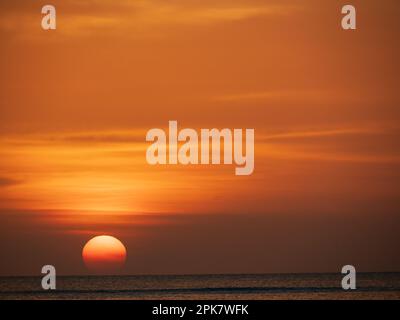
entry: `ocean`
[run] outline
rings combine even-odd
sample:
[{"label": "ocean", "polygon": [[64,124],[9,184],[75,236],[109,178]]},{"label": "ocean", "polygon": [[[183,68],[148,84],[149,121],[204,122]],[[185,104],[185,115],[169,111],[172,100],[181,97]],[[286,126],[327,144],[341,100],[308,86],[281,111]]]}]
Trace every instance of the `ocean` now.
[{"label": "ocean", "polygon": [[0,299],[116,299],[165,300],[169,299],[186,300],[215,300],[231,300],[322,299],[400,299],[400,273],[357,273],[357,289],[353,291],[344,291],[341,287],[342,274],[252,274],[230,275],[169,275],[105,276],[57,276],[57,289],[53,291],[45,291],[41,289],[41,277],[0,277]]}]

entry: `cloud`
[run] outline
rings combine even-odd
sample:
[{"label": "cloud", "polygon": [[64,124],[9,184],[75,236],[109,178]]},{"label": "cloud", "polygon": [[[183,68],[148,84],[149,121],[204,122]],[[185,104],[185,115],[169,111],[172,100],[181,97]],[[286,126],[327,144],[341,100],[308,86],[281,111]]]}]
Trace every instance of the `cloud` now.
[{"label": "cloud", "polygon": [[393,128],[376,124],[369,125],[354,127],[341,127],[310,130],[296,130],[277,133],[261,134],[257,139],[258,143],[264,144],[265,148],[261,148],[263,157],[284,159],[299,160],[357,163],[376,164],[387,164],[400,165],[400,155],[395,148],[393,148],[399,133],[399,128]]},{"label": "cloud", "polygon": [[105,144],[122,143],[145,143],[146,130],[133,130],[131,131],[116,131],[96,132],[80,133],[60,135],[56,136],[52,136],[48,139],[51,141],[57,141],[71,143],[101,143]]},{"label": "cloud", "polygon": [[[293,11],[296,7],[288,4],[284,5],[277,2],[267,4],[256,1],[236,1],[235,3],[224,1],[218,3],[207,1],[196,2],[147,0],[131,1],[122,0],[116,1],[106,1],[93,0],[89,1],[69,1],[68,5],[59,1],[53,1],[53,5],[56,7],[58,20],[57,29],[58,34],[76,35],[85,36],[97,31],[114,33],[116,30],[127,29],[131,31],[130,35],[139,35],[148,34],[147,31],[154,32],[156,28],[168,26],[187,25],[205,25],[229,21],[238,21],[260,16],[283,14]],[[9,5],[2,4],[0,30],[19,32],[23,30],[38,29],[33,26],[38,26],[37,20],[40,19],[40,6],[34,7],[29,2],[21,1]],[[168,29],[162,28],[163,33]]]},{"label": "cloud", "polygon": [[16,185],[21,183],[22,181],[14,179],[13,179],[6,177],[0,177],[0,187],[6,187]]},{"label": "cloud", "polygon": [[58,144],[66,145],[77,144],[75,145],[84,144],[126,144],[140,144],[145,143],[145,138],[147,130],[143,129],[135,129],[133,130],[120,130],[92,131],[88,131],[64,133],[53,133],[21,135],[10,135],[7,137],[1,139],[3,145],[15,147],[19,146],[24,148],[32,146],[60,145]]},{"label": "cloud", "polygon": [[316,130],[304,131],[300,131],[286,132],[266,135],[260,139],[264,141],[273,140],[288,139],[299,138],[306,138],[325,137],[329,137],[341,135],[352,135],[365,134],[378,133],[383,132],[372,128],[371,128],[335,128],[337,129]]},{"label": "cloud", "polygon": [[308,102],[312,103],[315,102],[319,103],[328,101],[333,102],[356,102],[362,100],[357,94],[350,91],[343,91],[339,94],[337,91],[327,90],[264,90],[266,91],[247,92],[228,94],[222,94],[214,97],[213,100],[219,102],[235,103],[236,102],[243,103],[262,102],[260,103],[266,102],[281,103],[282,101],[289,102]]}]

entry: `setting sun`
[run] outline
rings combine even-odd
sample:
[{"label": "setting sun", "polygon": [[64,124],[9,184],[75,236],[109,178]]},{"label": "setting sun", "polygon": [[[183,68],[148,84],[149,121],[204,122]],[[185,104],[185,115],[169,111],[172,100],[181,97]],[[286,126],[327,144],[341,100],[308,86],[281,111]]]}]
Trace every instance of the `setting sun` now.
[{"label": "setting sun", "polygon": [[114,273],[118,271],[122,268],[125,263],[126,257],[126,250],[124,245],[119,240],[111,236],[103,235],[101,236],[97,236],[88,241],[84,247],[82,252],[82,256],[85,264],[88,269],[93,272],[102,274],[107,273],[107,274]]}]

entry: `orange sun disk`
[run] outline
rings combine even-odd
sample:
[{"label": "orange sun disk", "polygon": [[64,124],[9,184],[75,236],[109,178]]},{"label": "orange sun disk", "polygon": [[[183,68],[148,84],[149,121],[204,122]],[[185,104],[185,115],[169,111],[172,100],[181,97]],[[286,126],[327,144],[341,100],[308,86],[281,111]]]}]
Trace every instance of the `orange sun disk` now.
[{"label": "orange sun disk", "polygon": [[120,240],[114,237],[105,235],[101,235],[93,238],[87,242],[82,251],[83,260],[87,268],[91,271],[95,273],[102,274],[111,274],[116,273],[121,270],[125,263],[126,259],[126,249]]}]

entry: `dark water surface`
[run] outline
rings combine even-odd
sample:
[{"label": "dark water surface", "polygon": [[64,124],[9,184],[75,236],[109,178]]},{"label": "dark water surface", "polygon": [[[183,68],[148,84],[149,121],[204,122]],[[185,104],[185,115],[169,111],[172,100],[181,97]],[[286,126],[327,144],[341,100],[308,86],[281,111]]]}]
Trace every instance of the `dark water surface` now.
[{"label": "dark water surface", "polygon": [[176,276],[168,275],[160,276],[61,276],[57,277],[57,291],[45,291],[41,289],[41,277],[0,277],[0,299],[180,299],[292,299],[400,299],[400,273],[363,273],[357,275],[357,290],[351,292],[345,291],[341,288],[342,274],[275,274],[253,275],[249,274],[239,275],[188,275]]}]

